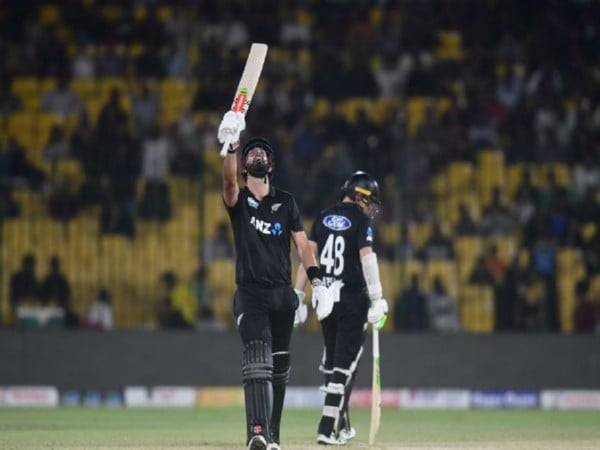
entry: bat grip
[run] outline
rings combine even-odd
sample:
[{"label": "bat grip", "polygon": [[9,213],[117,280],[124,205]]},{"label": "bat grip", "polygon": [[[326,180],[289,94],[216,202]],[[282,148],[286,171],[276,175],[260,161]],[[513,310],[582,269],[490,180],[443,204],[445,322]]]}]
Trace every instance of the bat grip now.
[{"label": "bat grip", "polygon": [[227,137],[224,143],[220,152],[220,156],[224,158],[227,156],[229,147],[231,143],[231,137]]},{"label": "bat grip", "polygon": [[379,331],[375,328],[374,327],[372,331],[373,357],[375,358],[379,358],[380,354],[379,347]]}]

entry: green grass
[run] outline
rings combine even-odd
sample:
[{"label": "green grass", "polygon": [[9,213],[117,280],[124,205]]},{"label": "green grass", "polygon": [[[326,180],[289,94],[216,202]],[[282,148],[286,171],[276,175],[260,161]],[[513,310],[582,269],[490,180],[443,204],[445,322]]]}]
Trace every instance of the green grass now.
[{"label": "green grass", "polygon": [[[244,411],[239,408],[188,409],[184,410],[164,409],[153,410],[61,408],[57,409],[0,409],[0,449],[51,448],[63,449],[84,448],[110,448],[133,449],[144,448],[229,449],[244,448]],[[376,447],[382,449],[435,448],[469,448],[600,449],[600,412],[517,411],[409,411],[384,410]],[[283,449],[323,449],[314,444],[315,432],[320,413],[316,410],[289,410],[284,413],[284,422],[282,427]],[[355,410],[351,416],[359,434],[348,448],[367,448],[369,410]]]}]

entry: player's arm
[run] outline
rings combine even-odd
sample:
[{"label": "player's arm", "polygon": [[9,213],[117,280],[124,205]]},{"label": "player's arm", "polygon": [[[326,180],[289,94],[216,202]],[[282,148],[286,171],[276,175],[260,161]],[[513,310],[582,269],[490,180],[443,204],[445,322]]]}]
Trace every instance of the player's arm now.
[{"label": "player's arm", "polygon": [[[298,292],[304,292],[308,279],[305,268],[304,269],[304,264],[300,264],[297,269],[295,285],[295,290]],[[316,242],[308,240],[309,249],[313,255],[318,255],[318,246]],[[298,250],[299,258],[301,252]]]},{"label": "player's arm", "polygon": [[305,271],[304,273],[312,282],[311,268],[315,268],[320,271],[315,258],[316,250],[316,243],[314,243],[314,250],[311,245],[304,231],[300,231],[298,232],[293,232],[292,235],[298,254],[299,260],[300,260]]},{"label": "player's arm", "polygon": [[239,140],[238,142],[232,143],[226,157],[224,158],[223,167],[223,197],[225,204],[229,207],[233,207],[237,202],[239,194],[239,186],[237,176],[237,160],[236,151],[239,146]]},{"label": "player's arm", "polygon": [[360,256],[363,274],[367,287],[368,296],[371,301],[371,306],[368,313],[368,321],[378,328],[383,327],[388,309],[387,301],[383,297],[383,292],[380,279],[380,275],[376,253],[373,251],[371,246],[365,246],[360,249]]}]

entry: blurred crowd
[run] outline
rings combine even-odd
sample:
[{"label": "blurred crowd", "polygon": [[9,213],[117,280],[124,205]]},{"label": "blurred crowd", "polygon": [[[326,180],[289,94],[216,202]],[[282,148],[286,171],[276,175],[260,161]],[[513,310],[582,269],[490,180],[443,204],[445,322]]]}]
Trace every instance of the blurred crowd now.
[{"label": "blurred crowd", "polygon": [[[389,259],[452,260],[456,236],[516,236],[519,244],[513,261],[502,261],[493,246],[483,249],[469,282],[492,286],[496,298],[496,329],[559,330],[556,255],[564,247],[581,249],[586,270],[576,287],[578,302],[600,302],[591,286],[600,269],[600,69],[598,3],[591,0],[539,2],[535,1],[367,1],[353,2],[301,0],[291,2],[135,1],[103,2],[90,0],[61,3],[4,1],[0,6],[0,121],[25,107],[11,89],[13,80],[25,76],[56,80],[55,87],[39,99],[42,111],[79,117],[73,131],[55,127],[43,149],[47,172],[30,163],[19,140],[2,137],[0,144],[0,216],[18,216],[20,207],[10,193],[23,179],[31,189],[50,190],[49,214],[65,221],[87,206],[100,205],[102,230],[134,237],[137,218],[167,221],[172,213],[167,180],[173,174],[193,178],[204,171],[201,150],[215,150],[215,126],[230,102],[251,42],[268,42],[270,51],[248,121],[249,132],[272,139],[277,150],[275,184],[295,192],[307,219],[336,198],[343,180],[356,168],[371,172],[384,186],[384,223],[428,223],[433,231],[422,248],[409,241],[395,242],[378,250]],[[436,202],[443,201],[429,183],[455,160],[476,163],[481,150],[499,150],[506,164],[523,164],[526,169],[515,193],[496,185],[491,200],[476,219],[467,205],[460,205],[457,222],[451,225],[436,213]],[[133,89],[125,92],[115,88],[94,119],[72,83],[109,78],[126,80]],[[396,327],[414,329],[433,326],[436,310],[457,310],[455,298],[447,307],[409,308],[408,290],[398,299]],[[165,118],[159,82],[174,79],[196,85],[187,107],[175,118]],[[76,158],[85,172],[85,179],[75,190],[50,170],[62,158]],[[555,163],[568,167],[569,182],[560,184],[551,171],[543,183],[534,182],[528,168]],[[447,289],[440,280],[430,291],[441,298]],[[459,319],[449,319],[448,330],[460,330]],[[136,181],[143,180],[143,195],[136,197]]]}]

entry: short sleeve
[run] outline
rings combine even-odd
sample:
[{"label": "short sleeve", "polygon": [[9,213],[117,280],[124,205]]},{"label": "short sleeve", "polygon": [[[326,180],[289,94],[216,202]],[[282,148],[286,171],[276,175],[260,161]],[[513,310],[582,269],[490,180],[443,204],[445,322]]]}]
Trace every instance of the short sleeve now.
[{"label": "short sleeve", "polygon": [[294,198],[290,196],[290,208],[289,227],[292,232],[299,232],[304,230],[298,206]]},{"label": "short sleeve", "polygon": [[361,220],[357,231],[358,233],[358,248],[361,249],[365,247],[372,247],[374,239],[374,229],[371,221],[366,217],[362,220]]},{"label": "short sleeve", "polygon": [[240,206],[242,202],[242,191],[240,190],[238,197],[237,202],[232,206],[231,207],[226,204],[224,199],[222,195],[222,198],[223,204],[227,211],[230,218],[234,218],[235,217],[239,214]]}]

